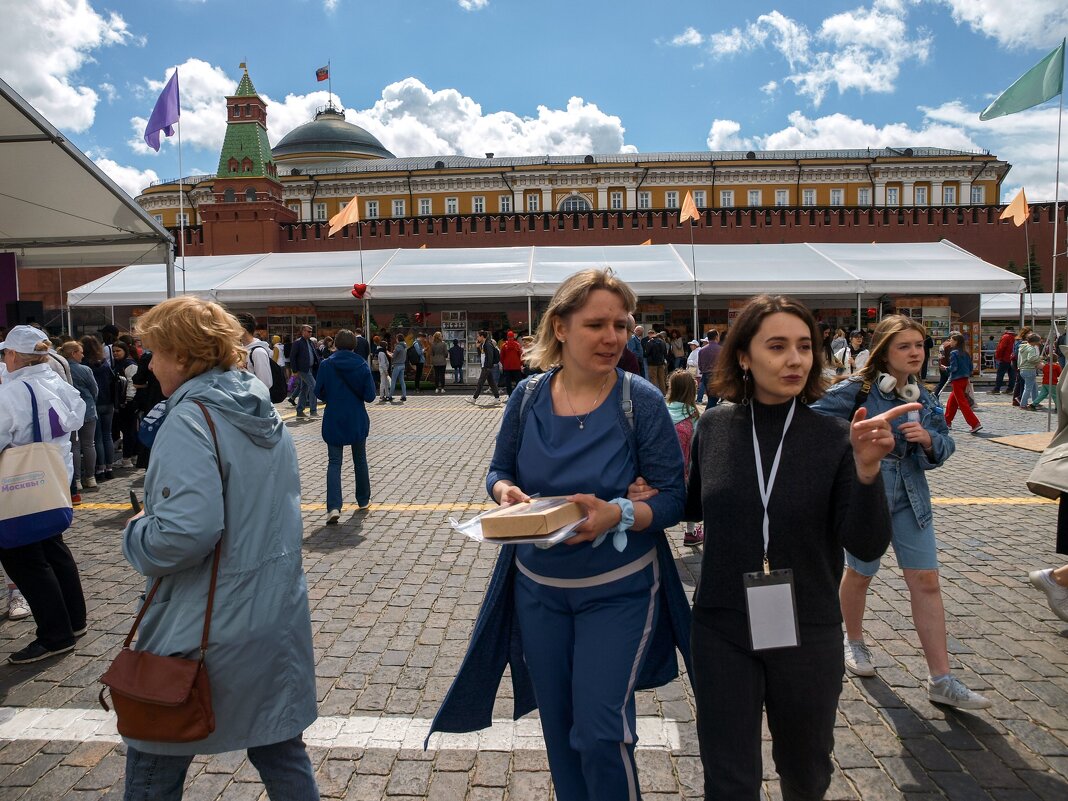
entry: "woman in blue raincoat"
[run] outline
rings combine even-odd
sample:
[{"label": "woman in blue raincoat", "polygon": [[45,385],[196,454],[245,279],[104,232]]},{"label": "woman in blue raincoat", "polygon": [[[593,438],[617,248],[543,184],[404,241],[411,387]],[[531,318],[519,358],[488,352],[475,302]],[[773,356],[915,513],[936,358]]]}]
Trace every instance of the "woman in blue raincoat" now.
[{"label": "woman in blue raincoat", "polygon": [[[216,304],[189,297],[167,300],[140,318],[138,328],[153,353],[151,367],[167,399],[166,415],[151,444],[156,455],[146,473],[144,511],[129,522],[123,536],[123,554],[149,582],[163,578],[138,632],[135,648],[158,654],[190,657],[199,652],[214,549],[221,538],[221,557],[206,657],[216,724],[214,732],[203,740],[183,744],[127,740],[126,801],[181,799],[185,774],[194,755],[246,749],[273,801],[307,801],[320,798],[301,734],[317,717],[311,625],[301,551],[300,483],[294,443],[272,405],[265,385],[238,365],[244,362],[237,321]],[[206,406],[217,431],[221,468],[206,417],[195,401]]]}]

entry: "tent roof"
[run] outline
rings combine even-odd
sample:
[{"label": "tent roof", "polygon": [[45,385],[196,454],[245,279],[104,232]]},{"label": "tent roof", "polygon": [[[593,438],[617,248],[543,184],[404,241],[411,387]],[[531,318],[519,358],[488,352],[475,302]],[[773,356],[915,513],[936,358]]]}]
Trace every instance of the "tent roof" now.
[{"label": "tent roof", "polygon": [[164,262],[172,237],[161,226],[5,82],[0,80],[0,219],[0,252],[14,252],[21,267],[107,266],[128,265],[135,262]]},{"label": "tent roof", "polygon": [[[364,251],[363,277],[371,300],[513,299],[530,295],[548,297],[565,277],[582,268],[610,266],[643,298],[692,297],[696,285],[700,296],[748,296],[761,290],[822,297],[875,296],[890,293],[945,293],[1020,292],[1024,279],[985,262],[947,242],[932,243],[852,245],[838,244],[729,245],[676,245],[407,249]],[[187,257],[186,291],[234,304],[298,300],[309,302],[350,302],[352,285],[360,279],[360,253],[349,251],[325,253],[276,253],[245,256]],[[148,305],[163,299],[163,264],[137,264],[68,293],[69,305]]]},{"label": "tent roof", "polygon": [[[1007,320],[1018,320],[1020,313],[1021,293],[996,293],[981,295],[981,313],[984,319]],[[1053,306],[1055,301],[1057,317],[1064,317],[1066,308],[1065,292],[1053,293],[1022,293],[1025,316],[1034,316],[1048,320],[1054,312]]]}]

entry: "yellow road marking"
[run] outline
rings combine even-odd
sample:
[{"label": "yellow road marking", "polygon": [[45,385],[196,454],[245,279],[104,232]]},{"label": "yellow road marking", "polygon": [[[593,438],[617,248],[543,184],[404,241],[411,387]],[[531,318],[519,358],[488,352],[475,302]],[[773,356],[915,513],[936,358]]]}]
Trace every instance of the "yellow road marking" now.
[{"label": "yellow road marking", "polygon": [[[477,511],[495,508],[496,504],[473,502],[434,503],[371,503],[371,511],[406,512],[431,511]],[[936,506],[976,506],[999,505],[1042,505],[1051,504],[1056,502],[1037,496],[1030,497],[940,497],[932,498],[932,504]],[[130,510],[129,503],[111,502],[84,502],[75,509],[94,511],[113,511]],[[302,511],[319,511],[327,509],[323,503],[302,503],[301,507]]]}]

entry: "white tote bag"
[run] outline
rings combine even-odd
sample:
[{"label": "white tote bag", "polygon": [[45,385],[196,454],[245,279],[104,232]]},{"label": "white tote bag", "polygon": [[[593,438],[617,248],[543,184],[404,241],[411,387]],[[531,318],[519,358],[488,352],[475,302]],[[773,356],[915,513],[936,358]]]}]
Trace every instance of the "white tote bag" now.
[{"label": "white tote bag", "polygon": [[13,548],[29,544],[60,534],[72,524],[73,512],[65,462],[58,448],[42,439],[36,399],[30,384],[25,384],[31,395],[34,443],[10,447],[0,452],[0,548]]}]

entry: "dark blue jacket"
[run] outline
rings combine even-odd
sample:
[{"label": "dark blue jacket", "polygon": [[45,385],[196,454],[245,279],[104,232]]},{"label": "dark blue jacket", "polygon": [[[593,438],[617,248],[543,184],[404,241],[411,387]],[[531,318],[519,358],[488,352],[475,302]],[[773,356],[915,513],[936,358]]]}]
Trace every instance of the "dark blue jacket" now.
[{"label": "dark blue jacket", "polygon": [[[660,612],[647,656],[635,687],[639,690],[662,686],[679,676],[676,649],[681,652],[689,675],[693,674],[690,662],[690,606],[663,529],[680,521],[686,499],[681,450],[664,447],[664,443],[678,441],[660,391],[641,378],[633,378],[631,392],[634,422],[633,428],[620,408],[618,420],[634,454],[638,473],[661,492],[647,502],[653,511],[653,522],[647,530],[632,536],[649,536],[655,540],[661,573]],[[515,720],[536,708],[533,687],[524,660],[520,633],[514,615],[515,546],[502,546],[462,665],[431,725],[430,731],[465,732],[490,727],[496,694],[507,663],[511,669]],[[520,417],[521,403],[528,379],[523,380],[508,400],[487,480],[489,490],[498,479],[514,479],[520,432],[533,404],[533,397]],[[549,380],[539,381],[533,395],[545,390]],[[617,375],[622,381],[622,371],[617,369]]]},{"label": "dark blue jacket", "polygon": [[290,367],[293,372],[310,372],[316,364],[320,361],[320,357],[316,348],[309,339],[301,337],[292,343],[290,361]]},{"label": "dark blue jacket", "polygon": [[374,401],[376,397],[375,385],[367,361],[350,350],[339,350],[321,363],[316,380],[315,392],[318,398],[326,402],[322,428],[322,439],[330,445],[348,445],[367,438],[369,431],[369,419],[364,403]]}]

